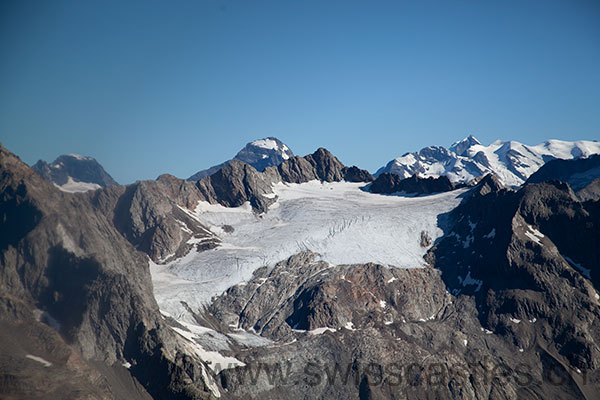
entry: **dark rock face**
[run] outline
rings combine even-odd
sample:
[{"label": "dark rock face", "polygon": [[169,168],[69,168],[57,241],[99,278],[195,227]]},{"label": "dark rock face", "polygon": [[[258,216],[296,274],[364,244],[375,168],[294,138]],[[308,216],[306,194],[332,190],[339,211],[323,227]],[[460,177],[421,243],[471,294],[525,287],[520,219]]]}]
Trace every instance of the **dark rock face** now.
[{"label": "dark rock face", "polygon": [[351,167],[346,167],[334,156],[324,148],[320,148],[312,154],[302,157],[293,157],[279,165],[276,170],[272,168],[265,170],[265,173],[275,176],[279,175],[279,181],[290,183],[301,183],[313,180],[318,180],[326,182],[338,182],[344,180],[352,182],[369,182],[373,180],[372,176],[368,171],[362,170],[355,166]]},{"label": "dark rock face", "polygon": [[576,193],[579,199],[583,201],[591,200],[596,201],[600,201],[600,178],[596,178]]},{"label": "dark rock face", "polygon": [[275,177],[280,177],[280,180],[284,182],[295,183],[300,183],[307,182],[314,179],[319,179],[311,163],[303,157],[295,156],[275,168],[267,168],[264,172]]},{"label": "dark rock face", "polygon": [[53,162],[49,164],[40,159],[32,168],[39,174],[47,180],[61,186],[67,183],[69,177],[78,182],[92,183],[104,187],[112,185],[117,185],[117,183],[103,168],[94,158],[75,155],[61,155]]},{"label": "dark rock face", "polygon": [[386,173],[382,173],[370,184],[369,189],[372,193],[389,194],[400,192],[426,194],[444,192],[454,190],[456,187],[445,175],[438,178],[421,178],[416,175],[411,176],[410,178],[402,179],[399,175]]},{"label": "dark rock face", "polygon": [[316,175],[320,180],[328,182],[340,181],[344,179],[344,176],[342,172],[344,165],[328,151],[324,148],[320,148],[311,155],[307,155],[305,158],[313,167]]},{"label": "dark rock face", "polygon": [[517,192],[497,188],[469,198],[449,215],[455,224],[451,232],[436,244],[429,255],[431,259],[443,272],[442,278],[454,295],[467,294],[474,297],[478,307],[478,316],[483,326],[522,348],[531,349],[559,361],[573,370],[596,370],[600,362],[600,353],[597,349],[600,333],[597,329],[600,315],[597,292],[600,261],[600,217],[597,203],[580,203],[567,184],[556,183],[528,184]]},{"label": "dark rock face", "polygon": [[[0,147],[0,210],[10,222],[12,217],[24,222],[14,235],[4,235],[0,252],[0,335],[8,341],[2,340],[0,392],[3,396],[54,398],[146,398],[150,396],[177,398],[208,398],[210,394],[204,383],[193,370],[192,365],[202,368],[201,362],[182,358],[177,340],[163,322],[154,299],[146,256],[134,249],[114,227],[111,215],[101,208],[118,202],[119,186],[91,193],[71,194],[62,192],[43,179],[11,153]],[[129,370],[120,365],[126,362],[132,364]],[[157,386],[158,375],[164,384]]]},{"label": "dark rock face", "polygon": [[557,159],[548,162],[528,178],[527,183],[539,183],[554,180],[560,181],[568,183],[576,191],[584,187],[592,181],[600,176],[600,155],[591,155],[590,157],[570,160],[565,160]]},{"label": "dark rock face", "polygon": [[[124,188],[120,187],[113,189],[118,199],[116,203],[107,203],[108,212],[112,212],[114,224],[125,237],[138,249],[146,253],[154,260],[166,261],[169,256],[177,257],[184,256],[193,246],[186,244],[191,238],[202,239],[202,248],[197,247],[201,244],[196,244],[198,251],[213,247],[218,241],[212,233],[195,219],[190,213],[200,199],[205,199],[194,184],[168,175],[163,175],[155,181],[145,181],[137,182]],[[99,205],[107,202],[107,192],[99,192],[94,194],[93,201]]]},{"label": "dark rock face", "polygon": [[368,171],[359,169],[356,165],[351,167],[344,167],[343,173],[344,175],[344,180],[351,182],[370,182],[374,180],[374,178]]},{"label": "dark rock face", "polygon": [[239,160],[254,167],[258,171],[263,172],[267,167],[274,166],[278,166],[286,160],[294,156],[291,150],[282,142],[278,139],[273,137],[257,140],[249,143],[241,150],[237,154],[233,159],[205,170],[200,171],[188,178],[187,180],[196,181],[204,177],[211,176],[222,168],[230,164],[234,160]]},{"label": "dark rock face", "polygon": [[197,186],[203,197],[213,203],[217,202],[228,207],[235,207],[240,206],[248,200],[253,208],[260,212],[265,212],[267,208],[274,200],[264,196],[266,194],[272,193],[271,183],[264,174],[260,173],[251,166],[240,161],[234,159],[227,165],[209,177],[204,178],[197,182]]},{"label": "dark rock face", "polygon": [[552,181],[554,180],[568,183],[581,200],[598,200],[600,197],[600,155],[591,155],[590,157],[571,160],[561,160],[559,159],[550,161],[529,177],[526,183],[538,183]]}]

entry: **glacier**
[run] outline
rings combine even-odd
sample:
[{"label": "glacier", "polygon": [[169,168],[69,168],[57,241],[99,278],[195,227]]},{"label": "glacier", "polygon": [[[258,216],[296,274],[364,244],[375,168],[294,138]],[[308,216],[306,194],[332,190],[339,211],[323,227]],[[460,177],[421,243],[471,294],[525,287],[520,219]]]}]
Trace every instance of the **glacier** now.
[{"label": "glacier", "polygon": [[466,189],[424,196],[386,195],[373,194],[364,190],[365,183],[327,182],[312,181],[300,184],[274,184],[273,189],[276,200],[267,213],[256,214],[247,203],[234,209],[201,201],[193,211],[187,210],[190,215],[206,226],[221,239],[221,244],[215,249],[199,252],[193,250],[183,257],[163,265],[150,262],[155,295],[161,311],[180,319],[193,323],[193,319],[186,318],[187,313],[180,301],[184,301],[192,308],[201,307],[230,287],[248,280],[257,268],[272,265],[306,249],[319,254],[322,260],[337,265],[364,263],[372,262],[392,267],[405,268],[424,267],[423,257],[428,249],[420,246],[420,234],[424,231],[434,240],[443,234],[438,217],[451,210],[459,204]]}]

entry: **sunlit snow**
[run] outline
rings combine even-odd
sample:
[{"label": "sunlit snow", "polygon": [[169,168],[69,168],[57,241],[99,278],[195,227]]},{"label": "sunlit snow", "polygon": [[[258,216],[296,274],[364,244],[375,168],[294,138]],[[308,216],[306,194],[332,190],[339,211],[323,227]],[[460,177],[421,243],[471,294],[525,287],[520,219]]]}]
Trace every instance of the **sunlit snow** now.
[{"label": "sunlit snow", "polygon": [[417,158],[414,154],[410,153],[393,160],[385,166],[382,172],[396,173],[406,179],[415,173],[423,177],[432,177],[447,175],[450,180],[456,182],[465,182],[490,172],[495,174],[504,185],[513,187],[523,184],[526,179],[548,161],[552,159],[570,159],[589,156],[600,153],[600,142],[592,141],[579,141],[571,142],[559,140],[549,140],[537,145],[526,145],[519,142],[498,140],[486,146],[476,142],[467,146],[462,156],[451,152],[443,159],[429,159]]},{"label": "sunlit snow", "polygon": [[[322,259],[337,265],[372,262],[402,268],[424,267],[423,256],[427,249],[420,246],[420,235],[423,230],[435,240],[443,234],[438,224],[438,216],[449,211],[459,204],[461,195],[466,189],[434,195],[418,197],[392,196],[373,194],[360,190],[364,183],[323,183],[313,181],[302,184],[276,184],[273,189],[278,198],[266,214],[256,215],[248,204],[233,209],[200,201],[195,211],[188,213],[221,237],[222,244],[215,249],[202,252],[192,251],[185,256],[166,265],[151,264],[155,294],[161,309],[179,319],[185,312],[180,302],[184,301],[192,307],[198,307],[233,285],[249,280],[254,270],[262,266],[270,266],[304,250],[309,250],[321,255]],[[227,233],[223,228],[224,224],[233,227],[233,232]]]},{"label": "sunlit snow", "polygon": [[544,235],[539,231],[533,227],[529,225],[527,225],[528,229],[525,233],[526,236],[531,240],[535,242],[540,245],[542,245],[541,240],[539,239],[544,238]]},{"label": "sunlit snow", "polygon": [[38,356],[27,354],[25,357],[32,360],[37,362],[41,364],[45,367],[49,367],[52,366],[52,363]]},{"label": "sunlit snow", "polygon": [[272,139],[262,139],[254,141],[251,144],[257,147],[258,147],[271,150],[276,150],[280,149],[276,141]]},{"label": "sunlit snow", "polygon": [[97,184],[93,183],[74,181],[72,177],[68,176],[68,180],[65,184],[61,185],[55,185],[61,190],[65,192],[73,193],[80,192],[85,192],[91,190],[96,190],[101,188],[101,186]]}]

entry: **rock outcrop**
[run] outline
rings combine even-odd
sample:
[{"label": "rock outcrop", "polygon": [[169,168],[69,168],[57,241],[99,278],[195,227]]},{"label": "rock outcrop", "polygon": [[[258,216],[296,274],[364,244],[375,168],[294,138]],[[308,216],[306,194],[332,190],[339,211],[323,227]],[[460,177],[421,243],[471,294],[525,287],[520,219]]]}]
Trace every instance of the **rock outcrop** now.
[{"label": "rock outcrop", "polygon": [[77,194],[64,193],[46,181],[4,148],[0,146],[0,219],[4,222],[0,239],[0,333],[2,339],[0,392],[3,398],[123,398],[209,398],[211,393],[202,377],[203,363],[184,353],[177,338],[163,322],[153,296],[147,257],[136,250],[115,228],[109,215],[101,207],[117,201],[116,188],[101,189],[103,196],[96,192]]},{"label": "rock outcrop", "polygon": [[[506,303],[515,297],[502,293],[488,292],[487,301],[497,306],[497,321],[492,325],[481,315],[490,309],[482,307],[476,295],[449,294],[443,275],[447,272],[432,268],[418,269],[395,269],[373,264],[337,266],[318,261],[315,254],[301,253],[269,269],[258,270],[250,282],[230,289],[213,303],[208,311],[226,326],[233,326],[237,332],[257,332],[274,341],[273,345],[239,349],[234,355],[246,365],[221,371],[219,383],[228,398],[239,399],[254,396],[273,398],[328,398],[334,396],[349,398],[394,398],[400,393],[414,399],[443,398],[471,399],[482,398],[592,398],[599,385],[596,365],[571,364],[581,354],[596,361],[595,350],[588,354],[585,339],[597,344],[597,332],[592,327],[597,325],[598,305],[579,300],[573,303],[588,316],[570,316],[556,320],[551,316],[510,314]],[[581,322],[584,326],[567,335],[574,338],[585,331],[585,338],[575,342],[552,342],[553,335],[566,333],[559,328],[566,322],[572,329]],[[580,290],[589,298],[585,284],[581,282],[574,294],[556,300],[564,307],[581,295]]]},{"label": "rock outcrop", "polygon": [[301,183],[313,180],[318,180],[326,182],[337,182],[345,180],[351,182],[369,182],[374,179],[368,171],[362,170],[355,166],[349,167],[344,166],[336,157],[324,148],[320,148],[312,154],[302,157],[293,157],[283,163],[276,168],[266,168],[265,173],[271,176],[273,180],[289,183]]},{"label": "rock outcrop", "polygon": [[[162,175],[155,181],[140,181],[126,187],[114,187],[109,190],[94,193],[92,200],[98,206],[104,205],[107,213],[111,213],[114,224],[124,236],[139,250],[143,251],[156,261],[167,261],[175,257],[181,257],[194,247],[200,251],[214,247],[218,242],[218,238],[194,218],[193,211],[198,201],[205,199],[194,183],[188,182],[169,175]],[[116,202],[109,201],[116,198]]]},{"label": "rock outcrop", "polygon": [[600,199],[600,155],[592,155],[588,158],[570,160],[554,160],[547,163],[528,178],[527,183],[537,183],[553,181],[567,182],[581,200],[596,200]]},{"label": "rock outcrop", "polygon": [[[478,308],[478,316],[484,328],[494,332],[521,348],[534,350],[541,356],[556,360],[569,369],[595,371],[600,364],[597,344],[600,339],[598,294],[600,257],[600,208],[597,202],[581,203],[566,183],[553,182],[527,185],[517,192],[495,187],[470,197],[448,216],[453,227],[430,251],[430,261],[443,271],[442,279],[454,295],[467,294],[474,297]],[[580,388],[584,394],[590,395],[589,388]]]},{"label": "rock outcrop", "polygon": [[385,194],[389,194],[401,192],[412,194],[427,194],[444,192],[453,190],[457,187],[449,180],[447,176],[443,176],[436,178],[431,177],[427,178],[422,178],[416,175],[403,179],[399,175],[387,173],[382,173],[370,184],[369,189],[372,193]]},{"label": "rock outcrop", "polygon": [[234,159],[227,165],[212,175],[208,177],[203,178],[197,182],[197,186],[204,199],[212,203],[219,203],[227,207],[235,207],[240,206],[246,202],[250,202],[253,208],[259,212],[266,212],[268,207],[275,199],[264,196],[273,192],[271,186],[273,182],[269,180],[267,175],[259,172],[251,166],[238,160]]}]

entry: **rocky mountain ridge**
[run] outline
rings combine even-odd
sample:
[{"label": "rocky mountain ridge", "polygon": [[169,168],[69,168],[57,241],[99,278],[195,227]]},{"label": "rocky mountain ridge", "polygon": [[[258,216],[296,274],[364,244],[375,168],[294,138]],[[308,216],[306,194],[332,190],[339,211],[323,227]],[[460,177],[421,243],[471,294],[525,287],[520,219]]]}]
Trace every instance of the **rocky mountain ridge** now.
[{"label": "rocky mountain ridge", "polygon": [[208,398],[212,396],[206,381],[201,378],[205,367],[200,359],[184,351],[179,339],[164,323],[154,299],[146,255],[136,250],[115,228],[109,216],[109,211],[118,200],[117,186],[88,193],[65,193],[46,181],[6,149],[0,146],[0,214],[4,222],[0,242],[0,307],[4,310],[0,315],[0,334],[10,339],[2,342],[0,393],[9,398],[103,398]]},{"label": "rocky mountain ridge", "polygon": [[275,137],[269,137],[249,142],[243,149],[239,151],[233,159],[198,172],[189,177],[188,180],[192,181],[196,181],[204,177],[212,175],[222,168],[229,164],[234,160],[238,160],[250,165],[260,172],[264,171],[265,168],[271,166],[277,166],[295,155],[285,144]]},{"label": "rocky mountain ridge", "polygon": [[528,178],[527,183],[538,183],[552,181],[567,182],[581,200],[600,200],[600,155],[593,155],[586,159],[564,160],[551,160]]},{"label": "rocky mountain ridge", "polygon": [[121,232],[155,261],[164,261],[171,256],[181,256],[194,247],[198,250],[204,250],[216,244],[218,240],[208,229],[200,224],[190,215],[200,200],[229,207],[239,207],[248,201],[257,213],[267,212],[269,205],[276,201],[271,187],[276,182],[295,183],[307,182],[315,179],[328,182],[345,180],[356,181],[368,181],[373,179],[369,173],[356,167],[346,167],[334,156],[326,150],[321,148],[314,153],[305,157],[294,156],[275,167],[267,167],[264,172],[259,172],[254,167],[235,159],[209,177],[205,177],[196,182],[185,181],[165,174],[155,181],[138,182],[127,187],[126,196],[122,196],[119,201],[116,220]]},{"label": "rocky mountain ridge", "polygon": [[460,187],[449,180],[448,176],[443,176],[436,178],[431,177],[427,178],[421,178],[416,175],[403,179],[399,175],[387,173],[382,173],[372,182],[368,189],[373,193],[388,194],[399,193],[416,194],[427,194],[444,192],[453,190]]}]

